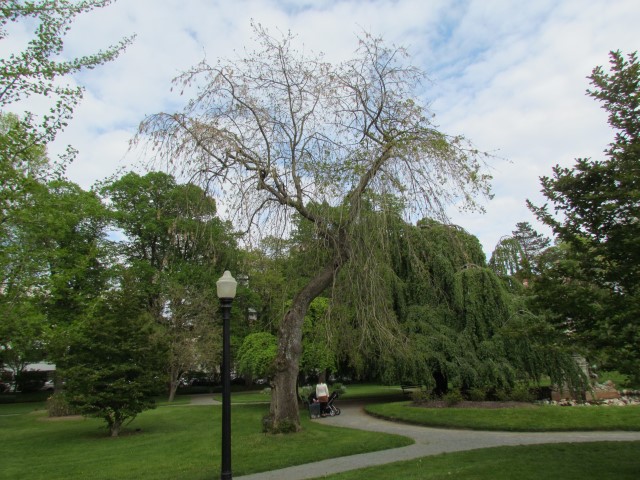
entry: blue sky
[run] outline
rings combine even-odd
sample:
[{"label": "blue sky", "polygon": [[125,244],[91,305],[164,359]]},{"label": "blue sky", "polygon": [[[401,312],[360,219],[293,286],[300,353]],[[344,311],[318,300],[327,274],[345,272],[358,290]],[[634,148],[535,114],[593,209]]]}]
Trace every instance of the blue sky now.
[{"label": "blue sky", "polygon": [[[128,142],[145,115],[177,109],[186,99],[171,91],[171,79],[206,56],[209,61],[240,54],[245,47],[251,49],[251,20],[272,30],[293,31],[307,50],[325,52],[328,59],[338,61],[350,56],[356,47],[357,34],[364,31],[384,37],[387,42],[407,47],[414,61],[431,77],[424,93],[436,115],[436,122],[445,133],[466,135],[478,148],[497,154],[491,162],[495,199],[485,204],[486,215],[450,213],[453,221],[479,237],[488,255],[502,235],[509,234],[518,221],[529,221],[544,232],[524,205],[527,198],[541,204],[539,176],[550,175],[553,164],[571,165],[576,157],[598,157],[614,136],[599,105],[584,94],[589,85],[586,77],[596,65],[607,65],[609,50],[636,51],[640,47],[640,6],[636,0],[538,0],[527,2],[512,0],[379,0],[375,1],[179,0],[118,0],[112,5],[80,17],[69,34],[66,43],[68,55],[88,54],[114,43],[126,35],[137,34],[134,44],[117,61],[73,78],[88,90],[73,122],[50,149],[54,154],[70,143],[81,151],[68,171],[71,179],[86,187],[120,169],[131,169],[146,159],[140,151],[128,151]],[[5,54],[29,37],[26,28],[14,25],[8,38],[0,41],[0,54]]]}]

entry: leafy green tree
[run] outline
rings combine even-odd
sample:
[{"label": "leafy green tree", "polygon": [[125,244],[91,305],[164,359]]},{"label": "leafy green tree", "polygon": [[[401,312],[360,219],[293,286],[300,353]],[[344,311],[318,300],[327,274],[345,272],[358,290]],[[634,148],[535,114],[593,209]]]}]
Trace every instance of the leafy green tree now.
[{"label": "leafy green tree", "polygon": [[35,28],[33,37],[22,51],[11,54],[6,58],[0,59],[0,108],[34,97],[44,99],[50,104],[50,111],[39,119],[29,113],[21,120],[23,127],[30,133],[13,144],[13,151],[27,149],[35,145],[43,145],[52,141],[58,132],[66,126],[83,94],[83,88],[69,83],[65,84],[60,80],[82,70],[89,69],[113,60],[131,43],[132,38],[125,38],[118,44],[98,53],[67,60],[60,60],[64,45],[64,36],[68,32],[75,17],[83,13],[112,4],[112,0],[84,0],[77,2],[66,0],[58,0],[54,2],[46,0],[27,1],[23,0],[5,0],[0,6],[0,40],[6,39],[8,34],[7,24],[17,22],[23,22]]},{"label": "leafy green tree", "polygon": [[[541,221],[551,227],[559,241],[566,244],[571,251],[569,257],[575,264],[571,279],[580,285],[591,284],[594,289],[607,291],[606,300],[599,304],[598,328],[575,329],[573,337],[590,345],[594,353],[606,353],[611,365],[635,377],[640,371],[640,355],[636,347],[640,339],[640,224],[640,160],[640,121],[638,115],[638,104],[640,96],[640,65],[635,52],[626,56],[619,52],[610,52],[610,72],[597,66],[589,77],[593,88],[587,94],[601,101],[609,116],[608,124],[616,131],[615,139],[606,151],[604,160],[578,159],[572,168],[554,167],[552,177],[541,178],[544,194],[552,205],[555,213],[561,213],[560,219],[550,212],[548,204],[538,208],[529,202],[529,207]],[[590,304],[591,298],[585,297],[583,301]],[[589,339],[595,334],[598,339]],[[576,316],[569,313],[568,318]]]},{"label": "leafy green tree", "polygon": [[117,437],[125,423],[132,420],[141,412],[154,406],[154,398],[163,388],[163,368],[165,356],[160,338],[155,331],[152,320],[146,311],[143,290],[135,281],[124,276],[117,287],[107,292],[97,303],[91,315],[73,331],[65,358],[59,365],[66,380],[65,395],[68,402],[84,414],[104,419],[112,437]]},{"label": "leafy green tree", "polygon": [[397,276],[394,287],[390,291],[402,329],[400,333],[406,340],[405,348],[391,354],[380,352],[381,363],[375,367],[388,382],[411,381],[428,385],[437,395],[446,393],[450,385],[463,390],[478,388],[486,391],[512,388],[518,380],[539,381],[543,375],[551,376],[553,383],[580,385],[582,380],[569,351],[557,347],[561,338],[542,317],[538,317],[525,310],[523,299],[506,288],[504,282],[486,265],[479,240],[458,227],[423,219],[416,228],[406,224],[396,234],[399,253],[393,264]]},{"label": "leafy green tree", "polygon": [[277,339],[273,334],[266,332],[256,332],[248,335],[244,338],[243,342],[238,351],[237,358],[237,369],[244,374],[248,374],[254,377],[265,377],[272,379],[274,372],[274,362],[277,351]]},{"label": "leafy green tree", "polygon": [[2,183],[0,194],[2,220],[0,224],[0,312],[4,320],[0,326],[2,342],[17,368],[28,360],[35,361],[46,358],[55,362],[66,348],[65,337],[67,329],[77,321],[81,321],[92,301],[104,286],[103,271],[108,262],[104,239],[105,211],[96,195],[52,173],[44,146],[35,144],[18,152],[13,147],[29,134],[23,123],[12,115],[1,115],[0,120],[0,147],[9,157],[0,156]]},{"label": "leafy green tree", "polygon": [[34,182],[29,188],[30,192],[20,206],[14,204],[4,225],[7,234],[3,239],[0,254],[3,287],[0,296],[0,310],[3,315],[2,335],[3,343],[10,345],[15,356],[31,360],[40,360],[45,357],[56,363],[66,351],[68,330],[77,322],[81,322],[107,282],[104,272],[109,260],[104,241],[105,211],[95,194],[83,190],[75,184],[61,180],[53,180],[46,183]]},{"label": "leafy green tree", "polygon": [[325,297],[318,297],[311,302],[305,318],[303,329],[303,350],[300,365],[300,373],[310,375],[327,372],[335,372],[337,368],[337,361],[338,353],[329,341],[331,329],[325,324],[330,318],[327,311],[329,307],[329,300]]},{"label": "leafy green tree", "polygon": [[3,363],[12,369],[15,375],[19,376],[27,362],[41,359],[42,352],[37,343],[42,340],[42,313],[32,292],[41,285],[40,270],[33,261],[33,249],[27,247],[25,224],[28,224],[29,212],[35,208],[46,187],[41,180],[48,170],[48,161],[44,147],[36,146],[24,150],[19,157],[11,157],[12,144],[25,136],[26,132],[16,115],[0,113],[0,316],[0,341]]},{"label": "leafy green tree", "polygon": [[211,320],[217,316],[217,303],[212,286],[225,266],[236,263],[236,243],[231,225],[216,217],[216,203],[201,188],[190,184],[179,185],[172,176],[161,172],[150,172],[143,176],[131,172],[104,184],[100,190],[110,206],[113,225],[127,236],[118,245],[131,271],[145,287],[148,311],[163,330],[169,342],[167,367],[170,379],[169,398],[173,399],[181,377],[185,372],[205,367],[212,368],[213,361],[219,357],[220,345],[215,341],[217,330]]},{"label": "leafy green tree", "polygon": [[551,240],[538,232],[527,222],[518,222],[511,236],[501,238],[494,250],[488,265],[499,275],[505,278],[512,277],[516,279],[520,282],[528,285],[536,272],[537,259],[550,244]]},{"label": "leafy green tree", "polygon": [[[428,108],[418,101],[418,85],[425,75],[406,61],[404,50],[387,47],[380,39],[365,35],[353,59],[337,65],[327,63],[322,57],[305,54],[296,49],[290,35],[277,40],[259,26],[255,28],[259,49],[238,60],[209,65],[203,62],[176,79],[176,83],[187,85],[202,81],[197,95],[181,113],[152,115],[140,125],[140,135],[158,147],[158,158],[200,177],[211,188],[223,192],[231,210],[242,215],[244,226],[274,227],[273,234],[287,230],[277,219],[289,220],[294,212],[310,224],[323,244],[325,261],[295,294],[290,309],[283,315],[278,332],[278,351],[271,407],[274,431],[281,423],[299,428],[298,402],[295,394],[301,356],[304,318],[311,301],[333,285],[335,278],[360,243],[354,232],[366,233],[359,226],[365,198],[381,202],[396,194],[416,209],[442,215],[444,204],[460,200],[473,209],[475,195],[488,193],[488,177],[481,173],[480,154],[461,136],[447,136],[435,128]],[[357,316],[370,309],[362,308],[356,311]],[[374,205],[384,211],[386,205]]]},{"label": "leafy green tree", "polygon": [[505,278],[512,277],[522,272],[526,267],[525,254],[521,243],[514,237],[506,236],[508,237],[502,237],[494,248],[489,262],[489,266],[496,274]]},{"label": "leafy green tree", "polygon": [[55,363],[65,355],[69,333],[77,323],[82,323],[108,283],[107,271],[110,264],[110,252],[106,244],[106,211],[95,192],[87,191],[68,181],[57,180],[47,183],[47,190],[38,200],[37,207],[31,211],[23,246],[31,255],[38,269],[42,284],[38,294],[39,302],[46,319],[45,339],[48,358]]},{"label": "leafy green tree", "polygon": [[45,355],[43,339],[44,320],[42,314],[35,301],[25,298],[13,298],[7,299],[4,294],[0,300],[0,358],[0,367],[5,367],[11,370],[16,383],[20,383],[20,378],[25,368],[28,363],[40,361]]}]

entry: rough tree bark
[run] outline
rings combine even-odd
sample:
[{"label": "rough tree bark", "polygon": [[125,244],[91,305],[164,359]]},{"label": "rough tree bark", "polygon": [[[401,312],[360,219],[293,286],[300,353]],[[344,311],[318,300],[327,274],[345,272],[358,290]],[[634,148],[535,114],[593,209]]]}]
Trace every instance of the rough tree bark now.
[{"label": "rough tree bark", "polygon": [[279,329],[277,356],[275,362],[275,376],[273,384],[272,399],[270,410],[273,430],[282,430],[284,426],[293,425],[296,430],[300,429],[299,421],[292,421],[298,419],[298,405],[297,382],[300,360],[302,353],[302,328],[305,315],[311,302],[331,285],[333,279],[343,262],[342,258],[335,258],[304,287],[294,298],[291,307],[284,316]]}]

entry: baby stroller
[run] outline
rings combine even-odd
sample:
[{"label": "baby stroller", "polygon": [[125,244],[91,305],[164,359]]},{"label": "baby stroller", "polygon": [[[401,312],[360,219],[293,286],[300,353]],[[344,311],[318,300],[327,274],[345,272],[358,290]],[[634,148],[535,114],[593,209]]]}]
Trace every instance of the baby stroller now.
[{"label": "baby stroller", "polygon": [[321,412],[321,404],[317,402],[315,391],[309,395],[307,401],[309,409],[309,414],[310,418],[314,419],[323,416],[333,416],[338,415],[341,413],[339,408],[334,405],[335,399],[339,397],[338,392],[333,392],[329,397],[325,407]]},{"label": "baby stroller", "polygon": [[334,391],[329,397],[326,406],[323,411],[322,413],[325,415],[333,416],[340,415],[341,412],[339,408],[334,405],[334,401],[339,395],[337,391]]}]

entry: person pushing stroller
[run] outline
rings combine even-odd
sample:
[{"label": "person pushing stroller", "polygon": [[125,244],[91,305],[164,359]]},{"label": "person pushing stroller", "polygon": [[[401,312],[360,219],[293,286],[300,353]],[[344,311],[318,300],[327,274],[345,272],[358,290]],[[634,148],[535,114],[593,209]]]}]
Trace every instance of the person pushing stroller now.
[{"label": "person pushing stroller", "polygon": [[321,416],[325,416],[327,405],[329,398],[329,391],[323,377],[321,377],[318,384],[316,385],[316,389],[315,393],[317,399],[320,404],[320,408]]}]

